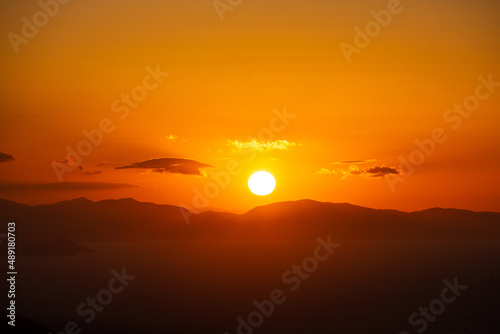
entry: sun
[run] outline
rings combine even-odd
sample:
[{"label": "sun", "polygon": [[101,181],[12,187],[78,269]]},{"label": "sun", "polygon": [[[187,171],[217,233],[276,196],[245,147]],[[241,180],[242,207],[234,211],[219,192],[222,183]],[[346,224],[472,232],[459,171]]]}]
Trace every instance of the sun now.
[{"label": "sun", "polygon": [[275,188],[276,184],[275,179],[271,173],[263,171],[258,171],[251,175],[248,181],[248,186],[252,193],[261,196],[265,196],[271,194]]}]

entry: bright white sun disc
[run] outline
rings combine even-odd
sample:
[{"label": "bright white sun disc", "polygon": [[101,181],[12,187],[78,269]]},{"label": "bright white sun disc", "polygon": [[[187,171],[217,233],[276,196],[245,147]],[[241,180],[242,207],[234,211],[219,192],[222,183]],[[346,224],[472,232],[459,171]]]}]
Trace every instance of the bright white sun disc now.
[{"label": "bright white sun disc", "polygon": [[251,175],[248,181],[248,186],[252,193],[260,196],[264,196],[272,193],[275,188],[276,184],[275,178],[269,173],[264,171],[260,171]]}]

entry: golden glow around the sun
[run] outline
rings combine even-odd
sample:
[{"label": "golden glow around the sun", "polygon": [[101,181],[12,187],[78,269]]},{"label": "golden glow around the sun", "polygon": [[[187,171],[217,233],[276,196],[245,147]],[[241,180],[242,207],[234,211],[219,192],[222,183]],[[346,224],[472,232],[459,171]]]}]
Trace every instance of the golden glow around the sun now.
[{"label": "golden glow around the sun", "polygon": [[272,174],[264,171],[258,171],[251,175],[248,181],[248,186],[252,193],[261,196],[269,195],[275,189],[276,183],[275,179]]}]

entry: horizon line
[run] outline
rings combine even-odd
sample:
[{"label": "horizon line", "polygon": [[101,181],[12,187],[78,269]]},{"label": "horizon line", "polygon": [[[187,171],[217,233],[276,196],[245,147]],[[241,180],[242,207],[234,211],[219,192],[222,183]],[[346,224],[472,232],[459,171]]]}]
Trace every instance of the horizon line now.
[{"label": "horizon line", "polygon": [[201,214],[207,212],[226,213],[238,215],[245,214],[257,208],[286,203],[292,203],[308,201],[323,204],[327,204],[348,205],[356,207],[374,210],[389,211],[395,211],[405,213],[412,213],[438,209],[441,210],[451,210],[464,211],[478,213],[495,213],[500,214],[500,212],[484,210],[477,211],[468,209],[445,207],[436,206],[414,211],[409,211],[394,209],[376,208],[359,205],[346,202],[338,202],[320,201],[306,198],[297,200],[280,201],[256,206],[244,212],[236,212],[228,210],[216,208],[209,208],[202,210],[195,209],[199,212],[195,212],[191,209],[184,206],[165,203],[158,203],[146,201],[141,201],[131,197],[115,198],[104,199],[95,201],[83,196],[76,198],[49,203],[35,204],[34,205],[22,203],[4,198],[0,198],[0,201],[5,201],[27,206],[32,207],[36,207],[46,205],[55,205],[60,203],[76,201],[77,200],[85,200],[94,203],[109,201],[131,200],[139,203],[152,204],[160,206],[163,205],[185,209],[193,214]]}]

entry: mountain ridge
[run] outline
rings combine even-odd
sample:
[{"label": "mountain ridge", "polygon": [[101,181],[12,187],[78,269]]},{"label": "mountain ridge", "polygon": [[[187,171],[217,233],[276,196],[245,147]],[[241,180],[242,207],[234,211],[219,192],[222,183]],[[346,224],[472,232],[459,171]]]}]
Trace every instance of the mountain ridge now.
[{"label": "mountain ridge", "polygon": [[312,200],[284,201],[256,207],[242,214],[210,211],[195,214],[182,207],[138,201],[129,198],[105,200],[94,202],[85,198],[77,198],[72,200],[34,206],[29,206],[6,200],[0,200],[0,216],[3,220],[16,221],[16,235],[27,240],[40,240],[67,239],[79,242],[164,241],[237,240],[241,241],[258,240],[286,240],[295,241],[314,240],[321,235],[331,235],[338,240],[500,240],[500,213],[488,212],[477,212],[454,209],[431,209],[409,213],[404,211],[368,208],[347,203],[320,202]]},{"label": "mountain ridge", "polygon": [[[276,205],[285,204],[301,203],[308,202],[306,203],[327,204],[342,205],[373,210],[388,211],[408,213],[413,213],[431,211],[438,211],[440,210],[445,211],[452,210],[465,212],[482,213],[491,213],[500,214],[500,212],[483,210],[477,211],[466,209],[453,208],[435,207],[413,211],[406,211],[394,209],[380,209],[362,206],[346,202],[328,202],[309,199],[302,199],[298,200],[294,200],[275,202],[257,206],[243,213],[237,213],[221,210],[206,210],[199,213],[191,212],[193,214],[199,214],[207,212],[221,213],[225,213],[237,215],[244,215],[255,209]],[[185,209],[186,211],[190,211],[187,208],[170,204],[162,204],[151,202],[143,202],[129,197],[116,199],[106,199],[97,201],[93,201],[85,197],[80,197],[72,199],[60,201],[50,204],[43,204],[31,205],[0,198],[0,204],[5,203],[11,203],[15,205],[32,207],[49,206],[59,204],[83,203],[120,202],[128,201],[130,203],[153,204],[159,206],[165,206]]]}]

